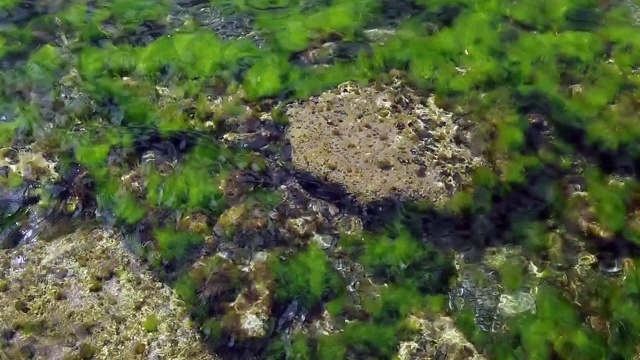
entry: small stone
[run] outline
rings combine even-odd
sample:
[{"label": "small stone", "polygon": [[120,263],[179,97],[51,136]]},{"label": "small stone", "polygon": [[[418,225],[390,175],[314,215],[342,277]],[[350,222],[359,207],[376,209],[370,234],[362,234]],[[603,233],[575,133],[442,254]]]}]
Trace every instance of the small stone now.
[{"label": "small stone", "polygon": [[220,235],[232,235],[233,229],[239,226],[244,218],[246,217],[247,211],[246,205],[242,204],[228,208],[219,218],[214,228],[214,232]]},{"label": "small stone", "polygon": [[535,312],[536,306],[535,302],[535,298],[530,293],[521,291],[511,294],[502,294],[499,299],[498,310],[502,315],[507,316],[511,316],[522,313],[527,312]]},{"label": "small stone", "polygon": [[255,314],[248,313],[241,316],[241,321],[240,326],[246,333],[247,337],[261,337],[265,335],[265,328],[266,328],[264,319],[262,319]]},{"label": "small stone", "polygon": [[329,235],[314,234],[311,239],[311,240],[317,244],[323,249],[327,249],[331,247],[333,241],[333,237]]},{"label": "small stone", "polygon": [[316,230],[316,226],[312,218],[306,217],[301,217],[303,218],[289,219],[286,224],[286,229],[293,235],[300,238],[310,237]]},{"label": "small stone", "polygon": [[352,235],[361,232],[363,229],[363,225],[362,221],[359,217],[353,216],[343,216],[337,220],[336,227],[339,232],[345,234]]},{"label": "small stone", "polygon": [[207,218],[205,214],[196,213],[191,215],[185,216],[180,219],[178,226],[179,230],[193,232],[191,233],[205,234],[209,233],[209,228],[207,222]]}]

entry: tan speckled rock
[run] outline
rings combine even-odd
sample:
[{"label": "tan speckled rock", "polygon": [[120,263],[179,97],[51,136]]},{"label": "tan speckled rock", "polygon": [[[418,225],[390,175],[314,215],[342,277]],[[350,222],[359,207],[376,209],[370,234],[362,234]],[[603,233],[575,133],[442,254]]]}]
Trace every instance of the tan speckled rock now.
[{"label": "tan speckled rock", "polygon": [[341,184],[361,201],[366,202],[393,196],[413,200],[427,200],[440,204],[468,181],[472,170],[485,162],[482,157],[472,155],[470,148],[472,126],[469,122],[458,118],[436,106],[432,98],[421,98],[397,80],[392,86],[358,86],[352,83],[345,83],[332,90],[303,102],[294,103],[288,107],[286,112],[291,124],[286,135],[291,144],[293,165],[301,169],[306,170],[328,181]]},{"label": "tan speckled rock", "polygon": [[[19,359],[25,352],[37,359],[54,359],[73,358],[93,353],[93,359],[216,359],[206,349],[197,332],[193,327],[181,302],[169,287],[159,282],[134,259],[121,244],[120,237],[109,231],[95,230],[91,232],[81,231],[49,242],[41,241],[0,252],[0,276],[7,284],[4,292],[0,292],[0,331],[6,335],[0,344],[0,358],[4,355],[11,359]],[[157,330],[149,332],[142,325],[151,314],[157,318]]]}]

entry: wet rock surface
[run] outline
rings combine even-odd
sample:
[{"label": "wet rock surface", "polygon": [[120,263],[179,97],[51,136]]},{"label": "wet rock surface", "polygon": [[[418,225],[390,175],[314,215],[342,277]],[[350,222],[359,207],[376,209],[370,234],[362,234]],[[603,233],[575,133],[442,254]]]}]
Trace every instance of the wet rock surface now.
[{"label": "wet rock surface", "polygon": [[352,83],[346,83],[307,101],[290,105],[286,111],[291,123],[287,131],[287,138],[291,143],[292,161],[295,166],[310,172],[330,182],[339,183],[360,200],[366,202],[394,196],[409,200],[426,200],[436,203],[442,203],[468,182],[472,170],[485,163],[482,158],[473,154],[470,149],[472,125],[467,121],[436,107],[433,98],[422,97],[405,88],[397,78],[393,85],[379,89],[373,86],[362,87]]},{"label": "wet rock surface", "polygon": [[121,358],[136,359],[159,358],[182,359],[215,359],[204,347],[181,303],[169,288],[159,282],[122,246],[120,237],[113,232],[100,230],[86,231],[81,229],[74,233],[48,242],[42,241],[10,250],[0,250],[2,269],[0,273],[0,305],[3,310],[0,315],[3,336],[0,345],[0,353],[11,359],[25,358],[25,352],[38,359],[86,358],[105,359]]},{"label": "wet rock surface", "polygon": [[[484,8],[481,12],[454,7],[435,13],[434,2],[379,1],[381,15],[353,5],[357,2],[205,1],[203,0],[143,2],[10,1],[0,6],[1,103],[17,95],[16,103],[0,104],[0,136],[15,136],[15,148],[0,150],[0,358],[212,358],[184,316],[188,310],[206,342],[223,358],[262,358],[273,347],[282,347],[272,358],[306,358],[328,337],[344,348],[336,354],[322,358],[376,358],[400,351],[401,359],[476,359],[485,343],[479,337],[510,336],[511,331],[521,331],[512,345],[532,340],[542,348],[556,339],[570,339],[548,357],[567,358],[566,348],[598,342],[580,331],[593,330],[605,340],[604,347],[634,341],[640,319],[630,320],[638,308],[622,301],[636,297],[634,252],[621,239],[638,231],[640,214],[636,199],[596,191],[626,192],[633,178],[603,180],[601,188],[575,188],[563,210],[555,190],[544,184],[527,165],[537,159],[564,167],[565,149],[556,153],[557,123],[542,98],[524,106],[531,116],[498,110],[482,121],[495,127],[506,154],[491,154],[500,185],[490,181],[462,194],[463,214],[425,213],[402,200],[425,200],[439,205],[468,184],[471,172],[486,161],[472,150],[471,134],[477,129],[468,121],[438,108],[433,98],[413,90],[396,78],[392,84],[357,85],[351,82],[283,108],[287,116],[277,116],[291,92],[322,91],[306,80],[322,82],[324,88],[370,65],[363,59],[371,55],[389,65],[418,72],[445,92],[470,94],[482,86],[482,74],[506,66],[511,75],[522,70],[483,54],[484,45],[466,46],[467,35],[476,30],[463,28],[476,14],[503,16]],[[414,293],[411,289],[441,270],[413,264],[407,273],[403,257],[411,258],[396,242],[368,231],[390,234],[397,218],[415,231],[403,249],[420,250],[424,244],[455,253],[463,262],[450,294],[447,281],[436,276],[439,299],[450,299],[447,312],[443,305],[427,318],[419,305],[409,315],[413,339],[380,338],[371,326],[404,325],[405,313],[425,293]],[[39,236],[46,227],[75,227],[65,217],[125,222],[123,240],[109,231],[79,232],[74,236]],[[522,8],[505,24],[511,33],[506,37],[539,37],[541,48],[566,34],[511,27],[536,27],[535,23],[520,23],[524,14],[538,14]],[[148,57],[166,61],[145,74],[133,62],[157,40],[180,38],[181,63],[160,45]],[[505,100],[506,108],[522,101],[502,96],[522,91],[495,79],[506,94],[483,93],[478,108],[501,105],[485,99]],[[537,238],[534,247],[545,249],[534,258],[503,244],[527,237]],[[565,224],[547,223],[532,237],[519,227],[563,213]],[[442,41],[451,52],[439,60],[419,51],[424,44]],[[262,101],[243,92],[255,81],[276,98]],[[151,269],[189,305],[184,311],[165,285],[160,285],[146,270]],[[634,46],[618,44],[605,52],[622,72],[619,50]],[[566,47],[581,59],[599,57],[603,51]],[[207,62],[240,52],[239,60],[219,65],[214,72]],[[302,24],[298,15],[328,10],[314,24]],[[570,85],[573,98],[589,94],[589,82]],[[571,306],[555,307],[562,302],[541,290],[556,287]],[[292,17],[301,28],[283,35],[286,15]],[[543,74],[555,74],[552,50],[545,57],[553,66],[540,65]],[[456,321],[464,310],[479,333]],[[625,208],[630,213],[616,224],[606,220]],[[211,39],[204,51],[189,53],[191,46]],[[336,272],[342,276],[336,285],[320,279]],[[535,317],[551,305],[556,308],[564,311]],[[452,74],[446,74],[451,59],[461,60]],[[612,206],[598,206],[618,196],[625,200]],[[478,351],[463,338],[456,325],[476,343]],[[279,290],[302,279],[288,295]],[[527,149],[520,149],[518,138],[525,132]],[[545,332],[525,326],[533,318]],[[191,32],[199,32],[198,41],[187,42]],[[499,32],[483,31],[482,42]],[[283,146],[285,130],[291,147]],[[465,11],[466,21],[454,21]],[[448,271],[450,262],[437,263]],[[287,152],[292,149],[293,170]]]},{"label": "wet rock surface", "polygon": [[428,359],[451,360],[484,360],[487,358],[482,356],[457,328],[454,322],[450,317],[443,316],[435,319],[421,319],[414,316],[409,320],[419,328],[420,334],[418,338],[414,341],[401,343],[399,347],[398,358],[402,360],[424,360]]}]

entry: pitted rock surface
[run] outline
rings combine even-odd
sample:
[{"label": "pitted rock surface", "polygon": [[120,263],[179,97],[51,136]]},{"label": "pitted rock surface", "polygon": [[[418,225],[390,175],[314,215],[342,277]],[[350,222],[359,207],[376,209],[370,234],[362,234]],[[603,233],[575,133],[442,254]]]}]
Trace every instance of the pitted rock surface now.
[{"label": "pitted rock surface", "polygon": [[[80,229],[73,233],[50,241],[39,241],[0,252],[0,330],[4,336],[0,340],[0,359],[18,359],[25,358],[48,359],[86,358],[99,359],[181,359],[216,360],[216,356],[211,354],[189,318],[183,303],[170,288],[156,280],[150,272],[123,247],[121,235],[109,230],[88,230]],[[152,315],[159,321],[155,331],[146,330],[143,323]]]},{"label": "pitted rock surface", "polygon": [[471,170],[485,163],[482,157],[473,155],[471,149],[471,133],[474,127],[468,120],[459,118],[437,107],[433,98],[420,97],[397,80],[391,86],[360,86],[349,82],[306,101],[292,104],[286,109],[291,125],[286,133],[292,149],[292,162],[297,168],[308,171],[327,181],[340,184],[363,203],[389,197],[398,197],[409,200],[425,200],[441,203],[470,181]]}]

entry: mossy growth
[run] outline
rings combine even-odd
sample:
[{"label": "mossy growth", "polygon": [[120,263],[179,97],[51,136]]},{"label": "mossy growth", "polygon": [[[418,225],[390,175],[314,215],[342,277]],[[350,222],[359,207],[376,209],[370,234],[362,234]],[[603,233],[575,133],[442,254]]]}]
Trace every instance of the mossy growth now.
[{"label": "mossy growth", "polygon": [[[133,3],[125,0],[114,0],[116,1],[106,3],[110,18],[114,20],[120,25],[124,27],[134,28],[147,21],[160,21],[167,18],[170,4],[168,0],[162,0],[158,1],[152,0],[144,0]],[[105,7],[100,10],[105,10]]]},{"label": "mossy growth", "polygon": [[270,343],[266,350],[266,356],[265,358],[270,360],[283,359],[310,360],[315,358],[313,357],[314,351],[311,339],[307,334],[301,332],[297,332],[291,335],[283,335],[282,338],[276,339]]},{"label": "mossy growth", "polygon": [[[166,21],[170,7],[169,1],[164,0],[158,1],[151,1],[145,0],[133,3],[122,0],[115,1],[101,1],[93,6],[82,2],[70,4],[57,13],[59,19],[64,29],[70,32],[76,32],[79,39],[87,42],[110,38],[125,38],[129,35],[134,35],[140,28],[140,24],[160,24]],[[114,26],[110,32],[105,31],[103,24],[108,21]],[[87,11],[92,11],[92,16],[86,17]]]},{"label": "mossy growth", "polygon": [[533,314],[520,315],[507,321],[508,331],[501,334],[487,334],[478,329],[473,320],[473,315],[469,312],[457,314],[457,321],[461,329],[471,340],[480,345],[496,358],[505,359],[533,358],[540,359],[560,358],[565,359],[592,359],[615,358],[619,355],[612,349],[608,349],[605,340],[591,329],[583,325],[583,319],[577,308],[566,299],[560,292],[553,288],[545,286],[540,288],[536,297],[537,312]]},{"label": "mossy growth", "polygon": [[398,321],[394,323],[381,323],[362,321],[353,321],[346,324],[342,330],[333,334],[313,336],[301,331],[275,338],[269,345],[266,351],[266,359],[320,359],[324,360],[341,359],[351,356],[358,358],[395,358],[399,341],[406,340],[416,335],[404,321]]},{"label": "mossy growth", "polygon": [[408,339],[408,333],[402,322],[398,322],[395,324],[381,324],[359,321],[355,321],[347,324],[342,332],[329,335],[323,335],[318,338],[315,355],[317,359],[329,360],[339,358],[345,358],[346,354],[350,354],[358,358],[382,358],[389,359],[394,358],[397,352],[397,348],[399,340]]},{"label": "mossy growth", "polygon": [[40,335],[45,332],[47,324],[42,320],[32,320],[20,321],[12,324],[14,330],[20,331],[27,335]]},{"label": "mossy growth", "polygon": [[7,178],[6,179],[4,178],[0,179],[0,183],[6,183],[7,186],[12,189],[16,189],[23,185],[24,181],[23,177],[18,174],[12,171],[7,174]]},{"label": "mossy growth", "polygon": [[249,99],[255,99],[275,95],[279,93],[283,90],[286,83],[286,77],[289,71],[290,65],[286,59],[276,56],[270,56],[259,60],[249,69],[245,75],[244,82],[244,86]]},{"label": "mossy growth", "polygon": [[126,129],[118,127],[106,128],[103,125],[98,123],[89,122],[85,124],[88,132],[80,134],[74,133],[69,133],[64,139],[66,146],[72,147],[75,160],[91,171],[96,171],[106,167],[108,157],[112,147],[128,147],[132,145],[133,141],[131,134]]},{"label": "mossy growth", "polygon": [[[389,284],[370,293],[364,293],[359,303],[366,316],[366,320],[353,320],[346,323],[342,332],[317,338],[317,358],[327,359],[349,353],[359,357],[391,358],[396,354],[398,342],[415,336],[415,331],[406,321],[410,314],[422,316],[435,315],[445,310],[446,298],[442,295],[448,291],[450,281],[455,272],[451,259],[433,247],[419,241],[405,227],[395,223],[388,227],[385,233],[377,234],[367,233],[363,235],[343,235],[340,242],[341,248],[351,256],[356,256],[365,269],[379,280]],[[351,302],[348,297],[338,297],[327,304],[327,309],[333,316],[349,318]]]},{"label": "mossy growth", "polygon": [[414,311],[418,311],[421,313],[436,314],[443,310],[442,296],[436,295],[425,296],[410,286],[404,286],[392,285],[381,289],[378,293],[366,297],[362,300],[363,304],[363,309],[369,314],[371,321],[377,324],[394,324],[404,319]]},{"label": "mossy growth", "polygon": [[491,209],[493,202],[499,183],[499,178],[495,171],[486,166],[482,166],[474,170],[472,177],[473,188],[458,192],[445,204],[444,209],[456,215],[462,215],[472,213],[488,213]]},{"label": "mossy growth", "polygon": [[40,48],[32,53],[28,62],[25,68],[25,76],[31,81],[42,86],[51,86],[57,76],[65,63],[62,58],[62,55],[59,49],[48,44]]},{"label": "mossy growth", "polygon": [[233,13],[241,13],[255,18],[255,27],[272,35],[268,39],[274,51],[287,55],[307,49],[310,43],[338,34],[347,39],[352,39],[360,29],[379,14],[380,4],[379,0],[336,1],[312,3],[293,1],[255,1],[233,0],[214,0],[213,3]]},{"label": "mossy growth", "polygon": [[547,225],[541,222],[535,222],[524,220],[520,221],[517,221],[512,224],[510,230],[507,235],[507,238],[511,241],[517,244],[521,244],[533,252],[538,252],[546,250],[555,245],[556,240],[554,236],[549,230]]},{"label": "mossy growth", "polygon": [[[637,355],[637,345],[640,341],[640,306],[637,300],[640,295],[640,270],[636,266],[628,268],[625,272],[625,279],[620,283],[615,283],[606,278],[594,279],[592,287],[595,293],[589,294],[593,297],[588,299],[589,305],[595,308],[601,316],[605,317],[610,325],[607,347],[610,354],[619,354],[620,358],[632,358]],[[636,264],[639,259],[634,259]]]},{"label": "mossy growth", "polygon": [[142,75],[153,78],[157,77],[163,67],[169,67],[175,72],[193,80],[207,77],[218,76],[228,79],[241,69],[240,65],[255,60],[261,56],[254,44],[247,39],[224,42],[209,31],[198,30],[192,33],[182,33],[160,38],[147,46],[138,50],[136,56],[136,72]]},{"label": "mossy growth", "polygon": [[208,143],[203,141],[186,155],[178,168],[166,175],[153,171],[148,175],[147,196],[147,201],[154,206],[162,206],[177,210],[188,211],[203,210],[210,213],[218,214],[224,207],[223,193],[220,189],[220,182],[233,167],[240,157],[233,152],[214,143]]},{"label": "mossy growth", "polygon": [[152,314],[148,316],[145,320],[142,325],[146,332],[150,333],[158,331],[158,327],[159,321],[157,317],[157,316]]},{"label": "mossy growth", "polygon": [[376,293],[362,299],[363,310],[368,314],[368,319],[352,321],[345,326],[343,332],[328,336],[332,340],[324,339],[334,344],[325,344],[322,337],[318,339],[318,353],[321,359],[335,352],[340,353],[347,351],[361,357],[371,356],[389,358],[395,354],[399,342],[411,339],[416,336],[415,329],[408,322],[407,317],[411,314],[422,316],[435,316],[443,311],[446,306],[446,298],[442,295],[433,295],[425,296],[410,286],[400,286],[392,285],[381,289]]},{"label": "mossy growth", "polygon": [[201,319],[203,324],[207,324],[207,319],[216,319],[221,313],[224,303],[233,301],[240,291],[247,283],[239,267],[230,260],[220,256],[215,256],[203,260],[199,265],[195,266],[186,272],[179,276],[177,280],[172,285],[178,295],[188,306],[192,314]]},{"label": "mossy growth", "polygon": [[278,105],[280,106],[274,107],[271,111],[271,117],[275,123],[281,126],[286,126],[289,124],[289,120],[286,114],[286,113],[285,109],[283,105]]},{"label": "mossy growth", "polygon": [[35,130],[42,124],[42,117],[36,106],[21,102],[16,102],[1,110],[7,111],[10,115],[1,114],[0,117],[4,117],[3,121],[0,121],[0,138],[3,142],[2,144],[10,145],[15,139],[19,137],[27,140],[32,138]]},{"label": "mossy growth", "polygon": [[422,293],[439,293],[448,289],[450,281],[455,272],[451,259],[446,255],[431,245],[422,242],[414,237],[409,230],[401,226],[390,227],[388,232],[384,234],[366,234],[359,259],[362,265],[375,276],[380,278],[384,281],[396,284],[406,284],[414,287]]},{"label": "mossy growth", "polygon": [[21,0],[1,0],[0,3],[0,9],[9,9],[14,7],[20,4]]},{"label": "mossy growth", "polygon": [[222,321],[216,318],[210,318],[205,321],[201,327],[201,330],[204,335],[206,340],[214,347],[220,346],[222,341],[224,340],[224,327]]},{"label": "mossy growth", "polygon": [[198,297],[198,289],[201,284],[203,280],[193,274],[187,273],[179,277],[172,285],[173,288],[176,292],[182,301],[186,303],[191,310],[197,305]]},{"label": "mossy growth", "polygon": [[261,188],[257,188],[248,193],[248,199],[247,204],[251,206],[260,207],[265,209],[270,210],[274,209],[275,207],[283,202],[283,192],[279,190],[272,191]]},{"label": "mossy growth", "polygon": [[514,291],[519,289],[523,285],[525,278],[525,270],[523,267],[523,265],[515,261],[506,261],[498,270],[500,277],[501,282],[504,288],[508,291]]},{"label": "mossy growth", "polygon": [[331,299],[339,295],[344,289],[341,277],[329,262],[325,253],[316,244],[312,244],[305,250],[294,254],[283,259],[275,256],[271,258],[270,268],[273,274],[275,282],[275,293],[274,300],[277,304],[286,306],[289,302],[296,301],[307,309],[314,309],[322,301]]},{"label": "mossy growth", "polygon": [[169,261],[179,260],[183,258],[199,246],[204,243],[204,238],[200,235],[187,232],[178,231],[168,228],[161,228],[154,231],[154,236],[157,242],[157,249],[164,260]]},{"label": "mossy growth", "polygon": [[595,169],[588,169],[586,174],[587,176],[588,201],[595,212],[598,222],[604,226],[607,230],[616,233],[622,232],[626,224],[627,208],[627,202],[637,185],[635,181],[628,181],[616,184],[608,179],[603,178],[599,171]]},{"label": "mossy growth", "polygon": [[78,352],[78,358],[84,360],[93,359],[98,351],[98,349],[95,345],[88,343],[84,343],[80,345]]}]

